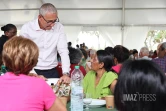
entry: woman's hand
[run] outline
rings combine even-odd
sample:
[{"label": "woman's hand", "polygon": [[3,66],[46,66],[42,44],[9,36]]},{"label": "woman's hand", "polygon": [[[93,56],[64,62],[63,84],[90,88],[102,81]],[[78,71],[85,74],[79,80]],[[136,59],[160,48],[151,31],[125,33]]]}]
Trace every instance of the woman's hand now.
[{"label": "woman's hand", "polygon": [[97,99],[104,100],[105,100],[105,97],[100,97]]}]

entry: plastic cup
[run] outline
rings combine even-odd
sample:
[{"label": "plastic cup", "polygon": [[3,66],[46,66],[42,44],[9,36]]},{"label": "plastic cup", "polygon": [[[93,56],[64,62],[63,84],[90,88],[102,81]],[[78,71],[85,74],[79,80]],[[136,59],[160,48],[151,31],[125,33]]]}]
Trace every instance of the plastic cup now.
[{"label": "plastic cup", "polygon": [[105,97],[106,101],[106,108],[109,109],[114,109],[114,96],[113,95],[109,95]]}]

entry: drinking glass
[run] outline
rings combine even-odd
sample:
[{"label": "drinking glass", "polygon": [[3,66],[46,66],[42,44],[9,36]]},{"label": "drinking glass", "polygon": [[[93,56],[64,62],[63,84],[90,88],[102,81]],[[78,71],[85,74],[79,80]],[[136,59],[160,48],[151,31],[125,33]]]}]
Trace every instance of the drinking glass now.
[{"label": "drinking glass", "polygon": [[85,105],[85,110],[89,110],[89,104],[91,104],[92,100],[91,94],[87,93],[85,93],[84,96],[83,102]]}]

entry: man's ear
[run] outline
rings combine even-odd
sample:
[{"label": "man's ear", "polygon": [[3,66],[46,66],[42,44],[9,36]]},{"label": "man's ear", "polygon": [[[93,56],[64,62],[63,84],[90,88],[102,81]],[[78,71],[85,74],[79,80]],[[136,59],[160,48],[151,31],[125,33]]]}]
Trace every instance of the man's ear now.
[{"label": "man's ear", "polygon": [[38,19],[42,18],[42,15],[38,15]]}]

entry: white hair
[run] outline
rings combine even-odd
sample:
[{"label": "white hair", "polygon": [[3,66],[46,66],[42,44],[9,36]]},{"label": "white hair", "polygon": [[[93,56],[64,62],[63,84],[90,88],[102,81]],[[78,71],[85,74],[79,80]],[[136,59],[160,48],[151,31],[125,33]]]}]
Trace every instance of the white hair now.
[{"label": "white hair", "polygon": [[96,52],[96,51],[92,49],[91,51],[90,49],[90,54],[95,54]]},{"label": "white hair", "polygon": [[46,3],[42,5],[39,10],[39,14],[43,16],[47,13],[49,12],[50,13],[57,13],[57,9],[56,8],[53,4],[50,3]]},{"label": "white hair", "polygon": [[163,42],[160,47],[163,49],[161,50],[165,50],[166,48],[166,42]]},{"label": "white hair", "polygon": [[147,47],[143,47],[140,49],[140,53],[141,51],[143,55],[149,55],[149,49]]}]

